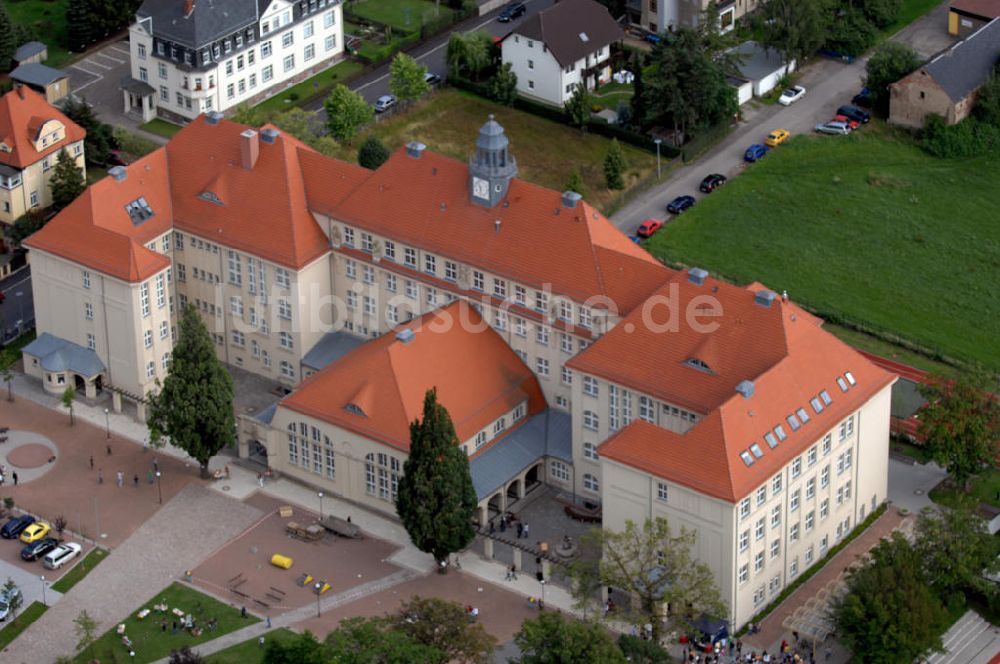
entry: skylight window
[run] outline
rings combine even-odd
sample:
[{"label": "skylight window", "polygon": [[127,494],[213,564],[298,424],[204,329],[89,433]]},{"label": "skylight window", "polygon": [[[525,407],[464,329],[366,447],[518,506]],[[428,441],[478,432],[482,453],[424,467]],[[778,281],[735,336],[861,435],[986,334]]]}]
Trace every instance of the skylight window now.
[{"label": "skylight window", "polygon": [[773,433],[769,432],[764,435],[765,441],[768,445],[772,449],[777,447],[778,442]]},{"label": "skylight window", "polygon": [[796,410],[796,414],[803,424],[809,422],[810,418],[807,412],[804,408],[800,408]]},{"label": "skylight window", "polygon": [[758,458],[762,458],[763,454],[762,450],[756,442],[750,445],[750,450],[754,457]]},{"label": "skylight window", "polygon": [[779,424],[774,428],[774,432],[776,435],[779,441],[784,441],[787,437],[787,436],[782,426]]},{"label": "skylight window", "polygon": [[814,397],[810,400],[810,404],[817,415],[823,411],[825,407],[821,402],[819,398]]},{"label": "skylight window", "polygon": [[824,404],[828,406],[832,404],[832,399],[829,394],[826,390],[822,390],[819,395]]},{"label": "skylight window", "polygon": [[589,36],[584,32],[579,33],[579,35],[580,40],[585,43],[589,42]]},{"label": "skylight window", "polygon": [[153,216],[155,216],[150,206],[144,197],[140,197],[124,206],[133,224],[137,226]]},{"label": "skylight window", "polygon": [[794,414],[790,414],[786,419],[790,426],[793,432],[798,430],[801,426],[799,421]]},{"label": "skylight window", "polygon": [[845,381],[843,377],[838,376],[836,380],[838,385],[843,392],[847,392],[848,388],[847,382]]},{"label": "skylight window", "polygon": [[851,386],[855,386],[856,384],[856,380],[852,373],[848,371],[848,372],[845,373],[845,377]]},{"label": "skylight window", "polygon": [[739,454],[741,458],[747,467],[752,466],[755,461],[754,457],[747,451],[744,451]]}]

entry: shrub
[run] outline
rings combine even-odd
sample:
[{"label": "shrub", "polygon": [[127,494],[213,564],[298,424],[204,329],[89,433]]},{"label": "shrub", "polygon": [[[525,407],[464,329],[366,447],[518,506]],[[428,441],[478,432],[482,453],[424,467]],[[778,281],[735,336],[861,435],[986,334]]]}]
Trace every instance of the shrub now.
[{"label": "shrub", "polygon": [[955,125],[947,125],[940,115],[933,114],[928,116],[921,137],[921,147],[931,155],[941,158],[955,158],[979,156],[992,152],[1000,147],[1000,128],[979,121],[971,117]]},{"label": "shrub", "polygon": [[375,170],[385,162],[390,156],[390,151],[378,137],[371,136],[363,142],[358,151],[358,163],[363,167],[371,170]]}]

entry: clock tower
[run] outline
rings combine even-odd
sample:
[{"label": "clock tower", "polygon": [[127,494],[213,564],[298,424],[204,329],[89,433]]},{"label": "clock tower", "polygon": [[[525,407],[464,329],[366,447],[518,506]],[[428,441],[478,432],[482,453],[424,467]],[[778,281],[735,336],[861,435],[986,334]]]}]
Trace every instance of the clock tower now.
[{"label": "clock tower", "polygon": [[491,208],[497,205],[507,194],[510,181],[517,173],[516,159],[509,154],[508,147],[509,142],[502,127],[491,114],[488,120],[481,128],[476,143],[476,153],[469,161],[469,193],[471,201],[484,207]]}]

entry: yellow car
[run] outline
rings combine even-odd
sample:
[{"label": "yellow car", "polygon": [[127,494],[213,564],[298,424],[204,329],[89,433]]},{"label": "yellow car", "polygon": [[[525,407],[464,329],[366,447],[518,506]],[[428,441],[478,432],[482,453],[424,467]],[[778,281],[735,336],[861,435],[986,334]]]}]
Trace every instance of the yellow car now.
[{"label": "yellow car", "polygon": [[51,529],[50,525],[44,522],[35,522],[27,527],[20,535],[20,540],[24,543],[30,544],[45,537],[49,533]]},{"label": "yellow car", "polygon": [[789,138],[790,132],[785,129],[777,129],[769,133],[765,140],[765,144],[772,147],[779,145]]}]

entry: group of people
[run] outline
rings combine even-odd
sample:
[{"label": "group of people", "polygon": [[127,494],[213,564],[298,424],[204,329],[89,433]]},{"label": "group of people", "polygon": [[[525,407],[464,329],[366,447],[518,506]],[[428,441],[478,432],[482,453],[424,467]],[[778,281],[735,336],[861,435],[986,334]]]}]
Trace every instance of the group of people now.
[{"label": "group of people", "polygon": [[[516,527],[517,538],[528,538],[530,530],[528,524],[520,520],[512,512],[506,512],[500,516],[499,523],[499,529],[501,533],[505,533],[508,527],[512,528]],[[490,534],[494,534],[497,529],[496,524],[491,520],[489,526],[489,530]]]},{"label": "group of people", "polygon": [[[0,464],[0,486],[4,485],[6,481],[7,473],[7,469],[5,465]],[[15,487],[18,483],[18,475],[16,471],[11,472],[11,478]]]},{"label": "group of people", "polygon": [[[793,632],[794,645],[783,638],[779,648],[780,652],[773,655],[767,650],[759,651],[753,650],[744,654],[744,646],[741,640],[724,640],[716,643],[710,652],[699,652],[694,646],[686,646],[684,652],[684,662],[691,664],[746,664],[816,664],[817,660],[812,647],[800,640],[797,632]],[[824,661],[829,661],[832,656],[832,648],[826,647],[824,651]]]}]

